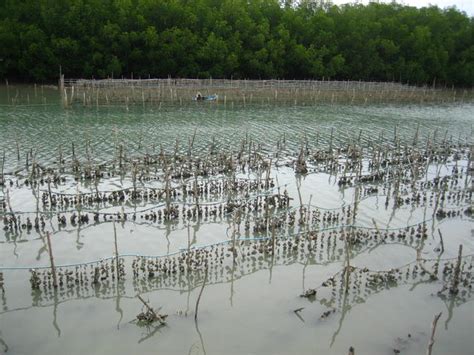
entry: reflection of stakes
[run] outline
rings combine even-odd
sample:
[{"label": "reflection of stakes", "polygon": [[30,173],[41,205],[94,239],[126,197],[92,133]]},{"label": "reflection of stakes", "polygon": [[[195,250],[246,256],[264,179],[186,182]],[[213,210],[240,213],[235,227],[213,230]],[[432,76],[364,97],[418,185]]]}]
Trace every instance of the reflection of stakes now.
[{"label": "reflection of stakes", "polygon": [[[77,232],[76,245],[77,250],[80,250],[84,245],[84,243],[80,241],[81,235],[80,236],[82,225],[80,222],[77,228]],[[80,217],[80,213],[78,210],[78,214]]]},{"label": "reflection of stakes", "polygon": [[158,326],[154,327],[153,331],[149,332],[146,336],[143,337],[136,343],[140,344],[145,341],[149,339],[154,336],[157,332],[160,332],[160,328],[164,326],[165,325],[160,323]]},{"label": "reflection of stakes", "polygon": [[200,300],[205,286],[207,281],[208,273],[208,269],[206,264],[206,266],[204,278],[200,292],[196,302],[195,312],[195,316],[194,318],[197,323],[198,313],[198,309]]},{"label": "reflection of stakes", "polygon": [[[32,193],[36,200],[36,221],[39,221],[40,217],[39,218],[40,213],[39,206],[40,192],[39,187],[40,189],[40,184],[37,184],[36,193],[33,184],[31,184]],[[46,244],[44,236],[38,228],[38,233],[40,236],[41,240],[43,243],[43,247],[40,248],[37,255],[36,259],[39,260],[41,255],[47,248],[46,249]],[[33,158],[33,162],[34,160],[36,158]]]},{"label": "reflection of stakes", "polygon": [[7,187],[6,194],[6,202],[9,210],[12,216],[15,228],[16,231],[17,227],[17,219],[15,213],[14,213],[12,208],[11,205],[10,197],[9,193],[9,189]]},{"label": "reflection of stakes", "polygon": [[351,268],[350,263],[350,256],[351,252],[350,247],[350,240],[348,240],[349,233],[347,233],[344,238],[346,255],[346,264],[344,272],[345,274],[345,292],[347,295],[349,291],[350,275]]},{"label": "reflection of stakes", "polygon": [[[353,250],[357,251],[358,245],[355,241],[353,243],[352,239],[349,239],[348,242],[349,248],[346,248],[346,252],[348,249],[349,251]],[[275,244],[273,235],[274,231],[273,230],[275,227],[274,223],[272,223],[272,227],[271,225],[272,231],[273,246],[272,251],[272,258],[273,260],[273,255],[275,251]],[[360,190],[356,190],[355,206],[354,210],[354,220],[355,218],[355,211],[357,211],[357,204],[359,200],[358,197],[358,191]],[[264,203],[266,213],[266,217],[268,217],[268,208],[268,204]],[[48,190],[50,190],[50,184],[51,180],[49,178],[46,180],[48,184]],[[302,216],[301,219],[304,220],[309,220],[305,212],[304,217]],[[268,224],[268,218],[267,219],[267,227],[266,234],[268,235],[269,228],[270,226]],[[233,235],[233,250],[235,251],[235,238]],[[90,149],[90,144],[89,142],[87,147],[86,145],[86,153],[88,153],[87,149]],[[300,197],[300,210],[301,214],[303,215],[302,212],[301,205],[302,207],[301,199]],[[380,160],[378,157],[376,166],[378,166],[380,162],[378,161]],[[385,151],[383,154],[382,160],[384,156],[385,157],[387,153]],[[346,267],[352,272],[353,272],[353,268]],[[352,253],[349,252],[349,253],[348,262]],[[58,277],[61,278],[61,273],[62,272],[58,273]],[[189,248],[189,235],[188,237],[188,250]],[[374,221],[374,224],[376,228],[378,230],[377,226]],[[196,185],[194,185],[194,189],[196,192]],[[235,221],[234,223],[234,234],[235,232]],[[116,254],[118,254],[117,247],[116,249]],[[263,158],[259,157],[259,160],[260,158],[263,162]],[[234,263],[235,261],[235,253],[234,254]],[[80,215],[80,211],[78,208],[78,212]],[[18,221],[19,225],[20,223],[20,218]],[[256,160],[257,158],[257,153],[255,158]],[[416,160],[412,162],[414,163],[418,160]],[[349,277],[349,273],[347,273],[348,278]],[[198,196],[198,193],[196,193],[196,196]],[[308,216],[309,214],[309,208],[308,210]],[[303,224],[303,226],[306,226],[306,224]],[[234,175],[233,174],[235,180],[235,173]],[[260,178],[260,173],[259,175],[259,180]],[[311,196],[310,198],[310,203],[311,201]],[[297,192],[300,194],[300,191]],[[300,183],[301,185],[301,181],[300,179]],[[202,187],[200,187],[201,189],[202,191]],[[38,210],[37,208],[37,212],[38,214]],[[115,231],[115,227],[114,225],[114,229]],[[380,234],[379,230],[378,233],[379,234]],[[334,247],[335,249],[335,245],[334,243]],[[347,163],[346,166],[348,166]],[[262,165],[263,167],[265,166],[263,165]],[[18,212],[17,212],[18,214],[20,213]],[[117,214],[118,216],[120,215],[118,214]],[[268,174],[267,177],[268,179]],[[7,193],[8,195],[8,190]],[[169,195],[169,190],[168,193]],[[199,216],[199,211],[198,214]],[[105,212],[104,215],[105,217]],[[80,229],[80,224],[79,227]]]},{"label": "reflection of stakes", "polygon": [[342,305],[342,312],[340,320],[339,319],[338,327],[335,332],[334,332],[331,340],[330,347],[332,347],[335,342],[337,336],[342,328],[343,323],[347,313],[351,308],[351,307],[348,303],[348,298],[349,296],[347,290],[347,286],[346,288],[346,292],[344,292],[343,300]]},{"label": "reflection of stakes", "polygon": [[269,269],[269,283],[271,284],[273,268],[274,264],[275,256],[276,241],[275,228],[275,222],[273,218],[272,222],[271,235],[272,246],[271,251],[271,257]]},{"label": "reflection of stakes", "polygon": [[[355,228],[351,228],[351,232],[352,238],[348,239],[350,233],[346,233],[344,239],[346,255],[345,279],[345,294],[348,294],[349,290],[350,276],[351,268],[350,264],[351,252],[351,240],[356,238],[354,238]],[[360,196],[359,189],[359,185],[356,186],[355,192],[354,203],[354,207],[352,219],[352,225],[355,225],[356,218],[357,212]],[[375,223],[375,220],[372,221]],[[377,231],[379,233],[378,228]]]},{"label": "reflection of stakes", "polygon": [[206,354],[203,338],[198,326],[198,319],[197,321],[198,313],[198,309],[200,300],[205,286],[207,281],[208,273],[208,265],[206,264],[204,279],[202,285],[198,298],[196,302],[195,313],[195,318],[194,316],[196,330],[199,336],[201,344],[202,350],[203,348],[203,353]]},{"label": "reflection of stakes", "polygon": [[454,312],[455,302],[456,298],[454,297],[450,297],[450,301],[448,305],[447,303],[446,305],[448,312],[448,316],[446,319],[444,324],[445,330],[448,330],[448,325],[450,321],[453,316]]},{"label": "reflection of stakes", "polygon": [[57,321],[57,317],[58,299],[58,291],[56,288],[54,291],[54,298],[53,317],[53,325],[57,332],[59,338],[61,335],[61,330],[58,325]]},{"label": "reflection of stakes", "polygon": [[[5,353],[8,352],[9,348],[6,342],[0,337],[0,343],[3,347],[3,349]],[[0,334],[1,336],[1,332]]]},{"label": "reflection of stakes", "polygon": [[[119,329],[121,320],[122,320],[123,316],[123,311],[120,307],[120,298],[121,300],[120,292],[120,284],[118,279],[117,277],[116,292],[117,292],[116,299],[116,306],[115,310],[120,314],[120,317],[117,324],[117,329]],[[118,272],[117,275],[119,275]]]},{"label": "reflection of stakes", "polygon": [[[235,220],[235,216],[234,218],[232,234],[232,263],[230,287],[230,303],[232,307],[233,305],[234,285],[234,280],[236,265],[237,250],[236,249],[236,235]],[[240,210],[238,210],[237,213],[240,213]]]}]

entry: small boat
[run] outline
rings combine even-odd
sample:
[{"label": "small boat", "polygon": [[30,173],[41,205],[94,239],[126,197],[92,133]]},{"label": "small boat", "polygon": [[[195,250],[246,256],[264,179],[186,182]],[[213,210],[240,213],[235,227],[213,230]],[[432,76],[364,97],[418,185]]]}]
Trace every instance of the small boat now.
[{"label": "small boat", "polygon": [[212,95],[204,96],[197,95],[192,99],[195,101],[216,101],[218,99],[218,95],[216,94]]}]

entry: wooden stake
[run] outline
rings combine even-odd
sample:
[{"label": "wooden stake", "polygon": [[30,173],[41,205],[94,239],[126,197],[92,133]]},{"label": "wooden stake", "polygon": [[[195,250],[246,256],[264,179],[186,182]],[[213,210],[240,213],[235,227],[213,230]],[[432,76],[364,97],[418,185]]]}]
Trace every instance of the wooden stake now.
[{"label": "wooden stake", "polygon": [[332,126],[331,129],[330,142],[329,151],[332,152],[333,146],[333,135],[334,129]]},{"label": "wooden stake", "polygon": [[276,241],[275,228],[275,224],[273,220],[272,222],[272,231],[271,229],[272,237],[272,256],[275,255]]},{"label": "wooden stake", "polygon": [[5,181],[4,183],[4,172],[5,158],[5,154],[6,154],[4,150],[3,152],[2,163],[0,173],[0,186],[4,185]]},{"label": "wooden stake", "polygon": [[20,151],[18,137],[16,134],[15,138],[16,146],[17,156],[17,160],[20,161]]},{"label": "wooden stake", "polygon": [[345,273],[345,292],[346,296],[349,292],[350,274],[351,269],[350,262],[350,242],[348,239],[349,233],[346,233],[344,241],[345,241],[346,262]]},{"label": "wooden stake", "polygon": [[461,269],[462,251],[463,248],[462,243],[459,247],[457,263],[454,272],[453,282],[449,292],[454,295],[458,293],[459,277]]},{"label": "wooden stake", "polygon": [[116,267],[116,272],[117,280],[121,279],[120,278],[119,267],[119,257],[117,239],[117,234],[116,229],[115,220],[113,220],[114,236],[115,255]]},{"label": "wooden stake", "polygon": [[55,267],[53,254],[51,242],[50,238],[50,234],[48,231],[46,234],[48,246],[48,250],[50,259],[51,267],[53,278],[53,287],[56,288],[58,287],[56,271]]},{"label": "wooden stake", "polygon": [[443,237],[441,232],[439,228],[438,227],[438,232],[440,237],[441,247],[441,253],[445,252],[444,251],[444,246]]},{"label": "wooden stake", "polygon": [[434,344],[434,339],[437,323],[442,314],[442,312],[439,313],[439,314],[434,317],[431,328],[432,332],[431,333],[431,337],[428,346],[427,355],[431,355],[432,353],[432,348]]},{"label": "wooden stake", "polygon": [[156,313],[153,309],[153,308],[149,306],[145,300],[139,295],[137,295],[137,297],[145,306],[157,319],[157,315]]},{"label": "wooden stake", "polygon": [[376,222],[374,218],[372,218],[373,225],[374,225],[376,230],[379,235],[381,235],[380,231]]}]

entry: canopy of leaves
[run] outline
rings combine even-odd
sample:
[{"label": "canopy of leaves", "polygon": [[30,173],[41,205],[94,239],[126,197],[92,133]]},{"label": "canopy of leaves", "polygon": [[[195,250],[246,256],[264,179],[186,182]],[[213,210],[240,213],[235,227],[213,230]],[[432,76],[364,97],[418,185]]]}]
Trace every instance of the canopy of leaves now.
[{"label": "canopy of leaves", "polygon": [[416,84],[439,84],[470,86],[474,83],[474,19],[454,8],[440,9],[434,6],[419,9],[394,3],[389,4],[349,5],[336,6],[319,0],[62,0],[2,0],[0,4],[0,78],[23,81],[57,81],[60,66],[66,77],[104,78],[109,77],[179,77],[320,79],[394,81]]}]

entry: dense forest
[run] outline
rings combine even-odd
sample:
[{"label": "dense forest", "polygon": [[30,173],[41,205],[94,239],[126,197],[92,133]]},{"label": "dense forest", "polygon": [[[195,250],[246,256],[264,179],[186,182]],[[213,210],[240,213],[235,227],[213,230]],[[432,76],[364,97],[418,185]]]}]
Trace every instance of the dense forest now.
[{"label": "dense forest", "polygon": [[61,68],[66,77],[100,78],[113,77],[124,77],[256,78],[317,79],[395,81],[413,84],[433,84],[471,86],[474,82],[474,19],[454,8],[442,10],[437,7],[417,8],[395,4],[344,5],[337,6],[327,2],[308,0],[292,1],[264,0],[0,0],[0,77],[16,81],[30,81],[51,82],[57,80]]}]

